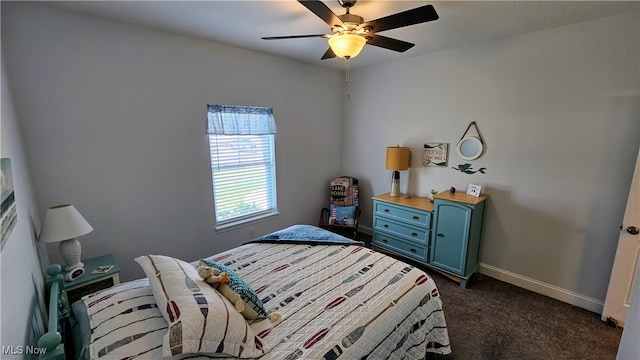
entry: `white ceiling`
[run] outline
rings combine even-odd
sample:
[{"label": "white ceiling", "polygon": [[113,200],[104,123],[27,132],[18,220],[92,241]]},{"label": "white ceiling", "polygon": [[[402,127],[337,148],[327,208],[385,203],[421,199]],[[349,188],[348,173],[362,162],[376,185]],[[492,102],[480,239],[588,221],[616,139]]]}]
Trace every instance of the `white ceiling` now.
[{"label": "white ceiling", "polygon": [[[50,4],[93,15],[205,39],[274,54],[304,62],[340,69],[344,68],[344,60],[337,58],[325,60],[319,60],[328,47],[325,38],[311,38],[262,41],[263,36],[297,35],[330,33],[329,28],[323,21],[295,0],[268,1],[51,1]],[[440,20],[387,31],[379,34],[417,44],[404,54],[372,46],[366,46],[360,54],[349,63],[352,68],[366,66],[511,36],[640,9],[640,1],[373,1],[359,0],[350,12],[364,17],[365,21],[375,19],[431,3],[440,16]],[[322,0],[337,15],[343,14],[344,10],[336,0]]]}]

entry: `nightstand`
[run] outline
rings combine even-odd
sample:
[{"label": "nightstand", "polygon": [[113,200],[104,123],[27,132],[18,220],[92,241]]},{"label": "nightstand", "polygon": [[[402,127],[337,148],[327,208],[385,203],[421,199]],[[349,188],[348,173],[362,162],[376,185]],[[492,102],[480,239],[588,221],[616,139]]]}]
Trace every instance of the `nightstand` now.
[{"label": "nightstand", "polygon": [[[97,291],[111,287],[120,283],[119,275],[120,269],[112,253],[85,260],[83,260],[85,273],[73,281],[65,281],[64,286],[69,305],[78,300],[83,296],[90,294]],[[101,273],[91,273],[99,267],[108,267],[113,266],[109,271]]]}]

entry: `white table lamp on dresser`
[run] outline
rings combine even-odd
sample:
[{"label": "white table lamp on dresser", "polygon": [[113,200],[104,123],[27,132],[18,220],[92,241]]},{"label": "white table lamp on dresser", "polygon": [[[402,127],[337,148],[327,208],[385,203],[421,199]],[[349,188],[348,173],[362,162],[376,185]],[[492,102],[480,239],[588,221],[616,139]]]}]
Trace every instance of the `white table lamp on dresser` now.
[{"label": "white table lamp on dresser", "polygon": [[81,261],[81,246],[78,237],[90,233],[93,229],[92,227],[77,210],[73,205],[67,204],[50,207],[47,211],[39,238],[39,242],[47,243],[54,242],[60,242],[59,250],[66,264],[63,270],[68,271],[78,268],[82,268],[84,265]]}]

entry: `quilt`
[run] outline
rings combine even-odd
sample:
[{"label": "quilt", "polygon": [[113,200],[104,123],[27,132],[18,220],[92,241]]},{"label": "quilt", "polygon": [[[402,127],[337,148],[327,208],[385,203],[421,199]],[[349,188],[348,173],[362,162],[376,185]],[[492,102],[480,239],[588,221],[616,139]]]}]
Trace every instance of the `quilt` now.
[{"label": "quilt", "polygon": [[[424,359],[427,352],[446,354],[451,352],[441,300],[434,280],[421,270],[401,261],[359,245],[343,244],[259,243],[250,243],[207,258],[224,264],[234,270],[255,290],[268,312],[280,312],[283,318],[274,324],[267,319],[256,320],[249,326],[267,350],[260,359]],[[162,359],[162,339],[167,331],[167,325],[156,305],[147,279],[139,279],[87,296],[73,306],[78,318],[86,316],[87,343],[83,348],[83,357],[91,359]],[[206,359],[220,356],[215,354],[195,354],[173,358]]]}]

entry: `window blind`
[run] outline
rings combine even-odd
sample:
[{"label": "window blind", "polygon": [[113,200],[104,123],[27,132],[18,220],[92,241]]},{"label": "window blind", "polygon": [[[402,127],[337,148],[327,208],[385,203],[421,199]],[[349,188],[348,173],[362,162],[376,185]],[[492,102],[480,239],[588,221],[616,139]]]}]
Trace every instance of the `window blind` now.
[{"label": "window blind", "polygon": [[215,209],[217,227],[245,221],[277,212],[276,198],[275,150],[274,146],[275,122],[270,108],[262,108],[234,106],[209,105],[207,131],[209,138]]}]

